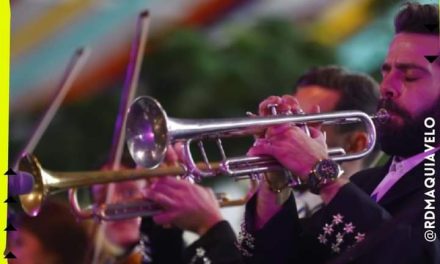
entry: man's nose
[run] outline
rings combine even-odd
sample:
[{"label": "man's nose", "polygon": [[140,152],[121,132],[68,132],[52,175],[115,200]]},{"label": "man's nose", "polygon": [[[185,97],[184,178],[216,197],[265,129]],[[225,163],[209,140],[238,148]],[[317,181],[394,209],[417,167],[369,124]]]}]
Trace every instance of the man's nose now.
[{"label": "man's nose", "polygon": [[380,91],[382,98],[389,99],[394,99],[400,96],[402,88],[401,86],[402,84],[394,73],[390,73],[385,76],[382,81],[380,85]]}]

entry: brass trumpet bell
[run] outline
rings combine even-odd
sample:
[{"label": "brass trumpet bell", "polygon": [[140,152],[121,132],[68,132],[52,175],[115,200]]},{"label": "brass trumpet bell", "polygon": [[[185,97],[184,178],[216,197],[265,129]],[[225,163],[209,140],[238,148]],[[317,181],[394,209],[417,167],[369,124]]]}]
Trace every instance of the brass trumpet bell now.
[{"label": "brass trumpet bell", "polygon": [[37,216],[40,211],[42,203],[46,195],[49,191],[48,186],[48,181],[50,181],[50,176],[42,168],[35,156],[31,155],[25,155],[20,159],[19,166],[19,170],[27,172],[33,175],[34,179],[34,185],[33,189],[31,193],[19,196],[20,201],[23,209],[25,213],[31,216]]}]

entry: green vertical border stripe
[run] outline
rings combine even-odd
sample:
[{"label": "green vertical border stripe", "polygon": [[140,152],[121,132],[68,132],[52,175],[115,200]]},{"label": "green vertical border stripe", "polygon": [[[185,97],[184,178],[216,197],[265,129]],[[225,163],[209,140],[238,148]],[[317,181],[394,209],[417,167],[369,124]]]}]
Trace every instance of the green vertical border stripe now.
[{"label": "green vertical border stripe", "polygon": [[2,252],[2,256],[0,259],[0,264],[6,264],[7,260],[3,257],[6,249],[6,238],[7,232],[3,231],[6,227],[7,221],[7,204],[3,202],[7,199],[7,177],[2,174],[8,169],[8,147],[9,115],[9,77],[10,55],[10,1],[0,1],[0,79],[0,173],[1,171],[0,180],[0,217],[1,221],[0,230],[1,233],[0,238],[0,249]]}]

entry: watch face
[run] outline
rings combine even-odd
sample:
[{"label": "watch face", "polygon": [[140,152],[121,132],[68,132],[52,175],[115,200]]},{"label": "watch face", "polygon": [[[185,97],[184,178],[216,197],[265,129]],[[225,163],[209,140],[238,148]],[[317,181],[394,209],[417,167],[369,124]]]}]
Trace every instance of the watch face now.
[{"label": "watch face", "polygon": [[322,179],[335,179],[339,174],[339,168],[338,164],[335,161],[327,159],[326,160],[322,160],[318,165],[316,169],[316,171]]}]

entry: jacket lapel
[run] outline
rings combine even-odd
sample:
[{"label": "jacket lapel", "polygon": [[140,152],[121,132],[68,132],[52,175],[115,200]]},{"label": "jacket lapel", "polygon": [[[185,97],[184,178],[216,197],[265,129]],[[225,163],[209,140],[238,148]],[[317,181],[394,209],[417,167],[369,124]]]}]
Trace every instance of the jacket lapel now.
[{"label": "jacket lapel", "polygon": [[389,159],[389,161],[384,165],[380,167],[372,168],[365,172],[366,175],[362,175],[360,178],[360,181],[353,179],[356,184],[366,192],[369,196],[372,193],[379,183],[380,183],[387,173],[390,165],[391,163],[391,159]]},{"label": "jacket lapel", "polygon": [[[423,191],[424,185],[424,161],[423,161],[411,170],[405,175],[397,181],[395,185],[391,187],[391,188],[383,197],[378,203],[386,208],[392,207],[393,203],[400,203],[404,197],[405,198],[410,197],[412,193],[419,191]],[[440,162],[437,162],[435,168],[436,166],[436,172],[440,170],[439,168]],[[437,153],[435,157],[440,157]]]}]

